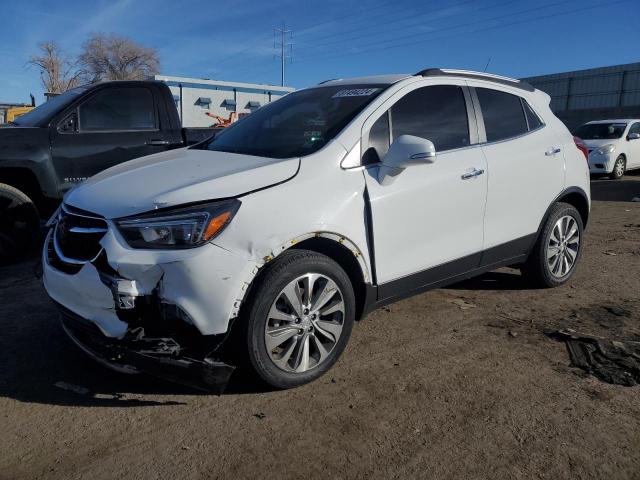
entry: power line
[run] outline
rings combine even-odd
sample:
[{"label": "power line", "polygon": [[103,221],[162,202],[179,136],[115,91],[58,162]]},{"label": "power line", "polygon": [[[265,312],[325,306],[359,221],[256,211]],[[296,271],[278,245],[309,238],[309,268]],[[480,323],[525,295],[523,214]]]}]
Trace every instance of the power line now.
[{"label": "power line", "polygon": [[[581,6],[580,10],[572,9],[532,18],[527,18],[522,20],[485,27],[473,30],[435,37],[428,36],[439,32],[451,30],[453,28],[460,28],[480,23],[484,23],[500,19],[511,17],[525,13],[557,6],[571,2],[573,0],[564,0],[566,1],[556,2],[542,6],[485,19],[447,27],[431,31],[421,35],[409,35],[395,38],[393,39],[411,38],[411,41],[390,44],[388,40],[378,42],[368,43],[365,48],[357,52],[350,52],[298,60],[297,63],[324,60],[343,57],[350,55],[357,55],[371,51],[378,51],[419,44],[428,41],[450,38],[480,31],[484,31],[519,24],[524,24],[558,15],[563,15],[581,12],[587,10],[617,3],[623,3],[630,0],[621,0],[613,3],[607,2],[585,7]],[[416,37],[422,37],[417,40]]]},{"label": "power line", "polygon": [[[285,78],[285,67],[287,59],[291,60],[293,53],[293,44],[287,41],[287,36],[291,41],[292,37],[292,30],[287,30],[283,21],[282,28],[274,28],[274,49],[279,48],[280,53],[275,56],[279,57],[281,62],[281,85],[284,86]],[[280,40],[276,40],[278,35],[280,36]]]},{"label": "power line", "polygon": [[[453,18],[458,17],[462,15],[466,16],[478,11],[486,11],[498,7],[504,7],[510,4],[515,3],[519,0],[509,0],[505,1],[501,1],[487,6],[483,5],[479,7],[469,11],[447,16]],[[435,13],[433,12],[422,14],[415,12],[412,15],[399,18],[385,23],[385,27],[389,25],[411,19],[407,24],[419,23],[424,21],[421,17]],[[350,42],[365,38],[381,38],[377,32],[373,34],[366,34],[347,39],[346,40]],[[336,45],[343,43],[343,37],[334,41],[313,45],[319,48]],[[429,34],[440,31],[458,27],[455,25],[453,26],[446,26],[442,28],[422,33],[425,34]],[[399,37],[394,35],[393,40],[400,38],[414,37],[416,34],[412,34]],[[469,0],[452,6],[457,7],[470,3]],[[564,0],[567,2],[575,0]]]}]

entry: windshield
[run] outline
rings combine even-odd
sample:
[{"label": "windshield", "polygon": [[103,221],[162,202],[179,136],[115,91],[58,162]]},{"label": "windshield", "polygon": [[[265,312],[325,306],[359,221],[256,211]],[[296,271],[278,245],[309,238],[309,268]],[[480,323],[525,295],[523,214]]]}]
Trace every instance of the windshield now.
[{"label": "windshield", "polygon": [[584,140],[615,139],[621,138],[625,130],[627,125],[623,123],[597,123],[595,124],[585,124],[578,128],[574,133],[574,135]]},{"label": "windshield", "polygon": [[291,93],[276,101],[263,107],[224,130],[211,140],[192,148],[202,149],[276,158],[287,158],[308,155],[320,149],[332,139],[359,113],[375,98],[382,92],[386,85],[343,85],[337,86],[312,88]]},{"label": "windshield", "polygon": [[88,87],[78,87],[68,91],[60,95],[53,97],[33,110],[19,117],[15,120],[14,124],[20,126],[33,127],[42,126],[43,122],[48,121],[49,118],[54,115],[68,104],[75,98],[87,90]]}]

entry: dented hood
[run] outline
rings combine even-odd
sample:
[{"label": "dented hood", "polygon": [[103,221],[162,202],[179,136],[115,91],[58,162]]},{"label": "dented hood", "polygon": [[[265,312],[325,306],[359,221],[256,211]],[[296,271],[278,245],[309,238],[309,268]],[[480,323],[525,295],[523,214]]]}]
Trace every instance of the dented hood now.
[{"label": "dented hood", "polygon": [[179,149],[139,158],[110,168],[92,177],[67,194],[64,201],[69,205],[110,218],[116,218],[146,212],[156,209],[209,200],[232,197],[289,180],[297,174],[300,159],[277,159],[214,151],[190,149]]}]

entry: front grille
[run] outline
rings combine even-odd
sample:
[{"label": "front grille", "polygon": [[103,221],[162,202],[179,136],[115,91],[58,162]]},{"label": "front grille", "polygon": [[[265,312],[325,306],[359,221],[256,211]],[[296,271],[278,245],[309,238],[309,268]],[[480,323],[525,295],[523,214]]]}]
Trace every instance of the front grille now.
[{"label": "front grille", "polygon": [[99,242],[107,232],[108,226],[104,219],[89,213],[79,213],[63,205],[59,216],[55,225],[53,234],[54,246],[61,260],[67,263],[85,263],[91,261],[97,257],[102,249]]}]

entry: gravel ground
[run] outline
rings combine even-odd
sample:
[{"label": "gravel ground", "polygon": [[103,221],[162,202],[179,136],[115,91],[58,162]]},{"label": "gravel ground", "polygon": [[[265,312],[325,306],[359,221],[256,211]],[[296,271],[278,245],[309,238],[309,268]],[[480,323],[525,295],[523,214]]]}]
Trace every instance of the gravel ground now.
[{"label": "gravel ground", "polygon": [[481,479],[640,478],[640,387],[612,386],[570,366],[566,347],[544,334],[562,327],[611,338],[640,340],[640,204],[628,201],[640,191],[640,174],[615,182],[599,179],[592,183],[594,201],[582,263],[569,285],[549,291],[527,288],[517,270],[503,269],[448,288],[435,290],[376,311],[356,326],[346,353],[333,370],[315,383],[290,391],[264,391],[251,382],[236,379],[224,396],[208,396],[142,376],[122,376],[91,362],[64,337],[54,310],[36,276],[36,260],[0,269],[0,479],[149,478],[378,478]]}]

